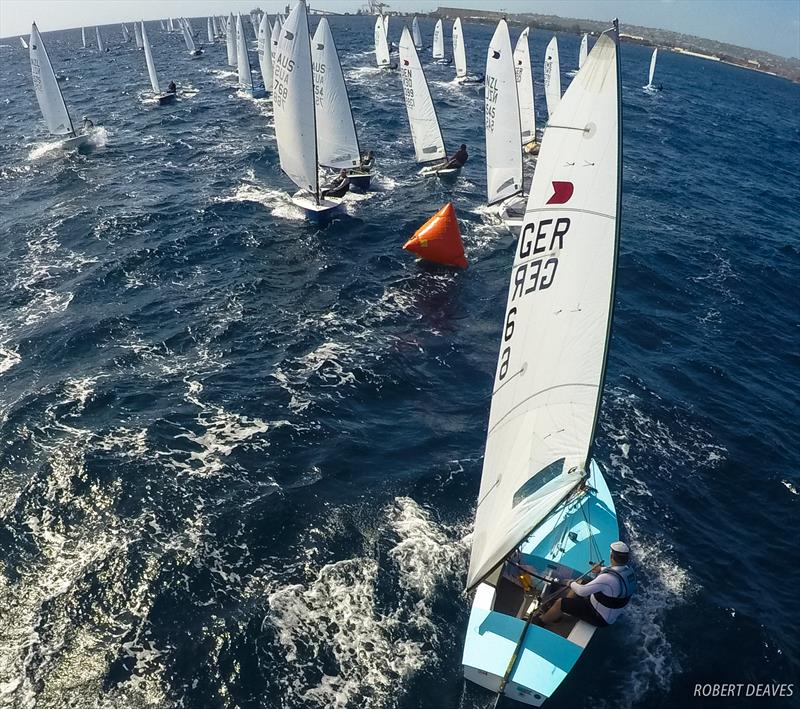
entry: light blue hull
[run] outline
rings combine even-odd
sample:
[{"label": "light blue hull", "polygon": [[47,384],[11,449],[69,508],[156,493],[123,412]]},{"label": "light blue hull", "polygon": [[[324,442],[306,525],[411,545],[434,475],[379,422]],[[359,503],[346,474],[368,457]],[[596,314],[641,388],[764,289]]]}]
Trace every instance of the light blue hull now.
[{"label": "light blue hull", "polygon": [[[606,483],[596,463],[591,461],[587,492],[567,501],[553,511],[521,545],[518,561],[538,574],[565,580],[583,575],[596,561],[607,561],[609,545],[620,537],[615,507]],[[519,569],[506,564],[477,587],[470,615],[462,661],[466,678],[492,691],[498,691],[523,630],[531,598],[525,598],[520,588],[508,579],[519,576]],[[596,629],[589,623],[565,619],[558,627],[559,634],[534,624],[529,626],[513,669],[504,690],[506,696],[532,706],[541,706],[555,691],[574,666]]]}]

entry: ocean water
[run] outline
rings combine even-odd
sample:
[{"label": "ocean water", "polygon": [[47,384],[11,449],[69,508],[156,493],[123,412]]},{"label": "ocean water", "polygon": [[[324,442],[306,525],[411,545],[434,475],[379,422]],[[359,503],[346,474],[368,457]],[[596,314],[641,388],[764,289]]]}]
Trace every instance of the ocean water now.
[{"label": "ocean water", "polygon": [[[82,707],[454,708],[490,708],[494,698],[461,681],[460,656],[469,606],[463,587],[498,345],[514,242],[481,211],[484,191],[482,94],[454,84],[452,67],[429,66],[428,76],[449,148],[466,141],[473,158],[454,187],[417,178],[398,78],[374,69],[370,19],[332,18],[362,143],[377,152],[379,174],[373,192],[348,202],[347,214],[322,231],[304,222],[285,197],[292,185],[279,169],[269,103],[239,96],[221,43],[189,62],[179,37],[150,26],[159,73],[188,91],[173,108],[148,105],[144,57],[107,27],[108,55],[80,49],[79,30],[44,35],[74,119],[88,113],[101,128],[89,153],[62,155],[46,137],[32,90],[28,57],[15,38],[0,47],[0,704],[15,709]],[[800,676],[798,573],[800,358],[800,175],[800,88],[780,79],[663,52],[656,71],[663,93],[645,94],[649,49],[623,43],[624,189],[616,316],[597,449],[636,559],[641,590],[618,625],[600,632],[548,707],[699,707],[692,693],[695,682],[793,682]],[[449,199],[456,205],[471,266],[464,272],[420,266],[400,247],[413,230]],[[470,67],[481,72],[492,27],[466,23]],[[531,32],[538,120],[543,124],[542,62],[549,33]],[[577,58],[579,37],[559,35],[565,88]],[[389,36],[397,43],[401,24],[393,18]],[[433,23],[420,22],[429,43]]]}]

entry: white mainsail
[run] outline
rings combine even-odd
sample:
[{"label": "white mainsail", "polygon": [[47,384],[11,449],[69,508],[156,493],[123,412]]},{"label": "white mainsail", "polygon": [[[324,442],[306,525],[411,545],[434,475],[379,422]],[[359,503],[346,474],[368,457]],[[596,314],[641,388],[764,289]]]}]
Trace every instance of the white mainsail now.
[{"label": "white mainsail", "polygon": [[168,28],[167,28],[169,32],[173,32],[174,31],[174,27],[173,18],[169,16],[168,21]]},{"label": "white mainsail", "polygon": [[649,71],[648,86],[652,87],[657,58],[657,48],[655,48],[652,53]]},{"label": "white mainsail", "polygon": [[50,133],[56,136],[73,136],[75,131],[45,47],[43,43],[36,24],[33,23],[30,36],[29,51],[33,84],[39,105],[44,119]]},{"label": "white mainsail", "polygon": [[137,49],[141,50],[144,46],[143,41],[141,27],[138,23],[134,23],[134,32]]},{"label": "white mainsail", "polygon": [[237,71],[239,84],[241,88],[252,92],[253,88],[253,83],[245,32],[241,14],[237,13],[236,22]]},{"label": "white mainsail", "polygon": [[493,393],[467,585],[472,589],[522,541],[582,479],[588,468],[602,389],[613,303],[619,225],[621,161],[619,84],[616,41],[604,33],[593,48],[583,68],[570,85],[545,132],[514,260]]},{"label": "white mainsail", "polygon": [[195,52],[196,48],[193,37],[191,29],[188,20],[185,19],[181,21],[181,26],[182,32],[186,47],[190,54]]},{"label": "white mainsail", "polygon": [[81,27],[82,44],[83,48],[87,48],[86,38],[85,27]]},{"label": "white mainsail", "polygon": [[415,14],[412,21],[412,39],[417,50],[422,49],[423,45],[418,19]]},{"label": "white mainsail", "polygon": [[207,40],[209,44],[213,44],[215,40],[215,36],[211,18],[209,16],[207,19]]},{"label": "white mainsail", "polygon": [[452,34],[453,52],[457,78],[462,78],[467,76],[467,67],[462,24],[459,16],[454,22]]},{"label": "white mainsail", "polygon": [[514,52],[514,62],[518,96],[521,134],[522,145],[526,144],[535,139],[535,112],[533,80],[528,39],[530,29],[526,27],[520,35],[516,44]]},{"label": "white mainsail", "polygon": [[281,30],[275,61],[273,105],[275,129],[281,168],[298,187],[312,194],[319,200],[319,188],[316,143],[315,104],[308,24],[304,0],[300,0],[290,13]]},{"label": "white mainsail", "polygon": [[432,55],[434,59],[442,59],[445,57],[444,46],[444,36],[442,19],[440,17],[437,21],[434,29],[432,47]]},{"label": "white mainsail", "polygon": [[508,26],[505,20],[500,20],[488,47],[485,78],[485,128],[487,183],[487,199],[489,206],[523,191],[523,164],[520,140],[520,119],[514,63]]},{"label": "white mainsail", "polygon": [[121,25],[121,29],[123,37],[123,41],[127,43],[128,42],[130,41],[130,36],[127,28],[125,24],[124,23]]},{"label": "white mainsail", "polygon": [[271,46],[272,27],[270,25],[267,14],[265,12],[261,18],[259,26],[258,37],[258,50],[259,65],[265,89],[268,93],[272,91],[273,83],[273,64]]},{"label": "white mainsail", "polygon": [[144,23],[142,20],[141,25],[141,32],[147,67],[150,81],[153,92],[157,95],[161,93],[157,74],[153,58],[152,51]]},{"label": "white mainsail", "polygon": [[578,68],[581,69],[588,55],[588,34],[583,34],[580,45],[579,53]]},{"label": "white mainsail", "polygon": [[377,16],[374,32],[375,48],[376,62],[378,67],[386,67],[390,66],[390,57],[388,44],[386,34],[386,27],[381,16]]},{"label": "white mainsail", "polygon": [[236,25],[232,13],[230,13],[230,16],[227,22],[226,29],[226,38],[227,62],[229,66],[237,66],[237,52],[236,29]]},{"label": "white mainsail", "polygon": [[410,33],[407,27],[404,27],[399,46],[400,69],[405,101],[417,163],[441,160],[447,157],[443,138],[435,109],[425,75]]},{"label": "white mainsail", "polygon": [[24,49],[28,49],[30,47],[29,46],[25,39],[21,36],[19,38],[22,46]]},{"label": "white mainsail", "polygon": [[561,88],[560,67],[557,38],[554,36],[549,43],[546,49],[546,53],[544,65],[544,75],[545,95],[548,112],[548,117],[551,117],[556,109],[561,99]]},{"label": "white mainsail", "polygon": [[274,66],[277,49],[283,22],[280,15],[276,15],[275,22],[272,27],[271,38],[271,50],[273,66]]},{"label": "white mainsail", "polygon": [[323,166],[334,168],[354,168],[360,164],[360,154],[358,141],[346,84],[331,31],[327,19],[323,16],[320,21],[311,44],[311,50],[314,75],[314,92],[316,99],[316,128],[318,163]]},{"label": "white mainsail", "polygon": [[383,18],[384,32],[387,39],[387,43],[388,43],[389,31],[389,19],[390,19],[388,15],[384,15]]},{"label": "white mainsail", "polygon": [[96,38],[99,52],[102,53],[105,51],[105,46],[98,26],[95,27],[96,34]]}]

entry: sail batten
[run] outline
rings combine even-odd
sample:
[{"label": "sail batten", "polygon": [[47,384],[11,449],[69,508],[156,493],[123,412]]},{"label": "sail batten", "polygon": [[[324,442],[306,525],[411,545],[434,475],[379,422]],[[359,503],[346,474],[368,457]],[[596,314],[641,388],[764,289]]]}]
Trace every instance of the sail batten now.
[{"label": "sail batten", "polygon": [[504,200],[521,192],[523,188],[523,164],[520,137],[520,117],[514,61],[508,28],[505,20],[500,20],[488,48],[485,77],[485,123],[487,186],[487,200],[490,205]]},{"label": "sail batten", "polygon": [[599,39],[553,113],[545,132],[515,253],[494,386],[467,586],[472,589],[582,483],[587,473],[601,397],[611,323],[618,240],[620,180],[620,122],[616,35],[607,32]]},{"label": "sail batten", "polygon": [[50,133],[56,136],[74,136],[74,127],[59,86],[47,52],[36,24],[32,24],[29,46],[29,52],[34,89],[44,119]]},{"label": "sail batten", "polygon": [[422,163],[441,160],[446,157],[445,146],[438,119],[425,75],[410,33],[408,27],[404,27],[399,46],[400,69],[405,101],[417,162]]}]

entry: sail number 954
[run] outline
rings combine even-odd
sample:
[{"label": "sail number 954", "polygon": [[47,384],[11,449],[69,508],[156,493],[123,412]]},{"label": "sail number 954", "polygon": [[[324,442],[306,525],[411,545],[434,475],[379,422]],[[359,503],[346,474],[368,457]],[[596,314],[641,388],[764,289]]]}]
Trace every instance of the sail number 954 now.
[{"label": "sail number 954", "polygon": [[[504,325],[498,374],[498,380],[502,382],[508,374],[512,348],[512,340],[515,330],[515,318],[518,312],[515,301],[534,292],[548,289],[552,286],[557,274],[560,253],[564,245],[564,236],[568,233],[570,226],[570,219],[565,217],[556,219],[546,219],[525,224],[520,234],[518,255],[521,261],[514,271],[510,301]],[[542,254],[539,258],[531,258],[537,255]]]}]

